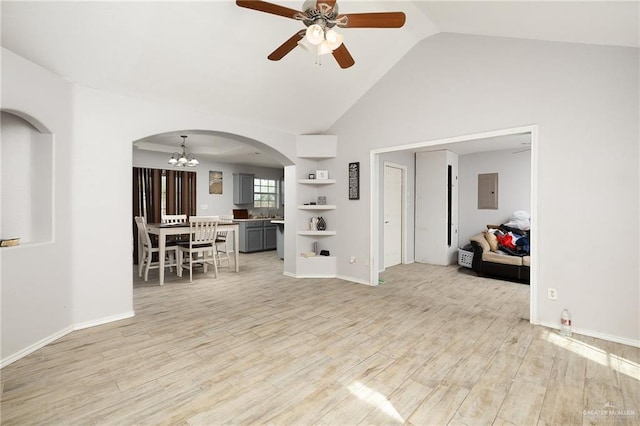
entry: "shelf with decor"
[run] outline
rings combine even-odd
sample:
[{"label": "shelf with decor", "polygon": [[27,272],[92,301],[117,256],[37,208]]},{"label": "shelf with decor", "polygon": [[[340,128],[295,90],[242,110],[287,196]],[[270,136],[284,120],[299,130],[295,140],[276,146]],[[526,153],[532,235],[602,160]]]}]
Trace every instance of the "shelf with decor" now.
[{"label": "shelf with decor", "polygon": [[[330,186],[337,183],[337,179],[331,178],[329,164],[323,161],[336,157],[337,149],[337,137],[333,135],[298,135],[297,140],[297,157],[302,160],[299,165],[296,176],[297,219],[296,242],[296,276],[301,277],[316,278],[325,277],[329,278],[337,276],[337,260],[335,256],[327,255],[335,249],[335,242],[336,230],[328,230],[336,219],[333,212],[337,209],[337,204],[327,204],[327,200],[337,196]],[[316,221],[322,222],[316,226]]]},{"label": "shelf with decor", "polygon": [[304,230],[302,231],[298,231],[298,235],[307,236],[329,236],[336,235],[336,231],[331,231],[323,230],[325,231],[317,230]]},{"label": "shelf with decor", "polygon": [[297,205],[297,208],[301,210],[334,210],[336,209],[336,205],[319,205],[315,204],[317,205]]},{"label": "shelf with decor", "polygon": [[336,179],[298,179],[297,183],[301,184],[310,185],[323,185],[334,184],[336,183]]}]

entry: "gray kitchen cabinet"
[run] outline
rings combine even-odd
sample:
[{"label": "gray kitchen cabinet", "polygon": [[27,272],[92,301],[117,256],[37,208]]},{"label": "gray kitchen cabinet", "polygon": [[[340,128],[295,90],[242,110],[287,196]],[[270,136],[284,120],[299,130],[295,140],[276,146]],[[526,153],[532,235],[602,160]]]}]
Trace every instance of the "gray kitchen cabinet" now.
[{"label": "gray kitchen cabinet", "polygon": [[233,175],[233,204],[240,205],[253,204],[254,200],[254,174],[249,174],[239,173]]},{"label": "gray kitchen cabinet", "polygon": [[240,221],[239,246],[239,252],[246,253],[256,252],[276,249],[277,245],[276,234],[276,225],[271,224],[269,220],[252,220],[248,221]]},{"label": "gray kitchen cabinet", "polygon": [[246,252],[257,252],[263,250],[263,243],[264,229],[255,227],[253,228],[248,228],[246,232]]},{"label": "gray kitchen cabinet", "polygon": [[275,224],[271,224],[269,221],[265,221],[264,228],[264,244],[263,246],[264,250],[272,250],[277,248],[277,227]]}]

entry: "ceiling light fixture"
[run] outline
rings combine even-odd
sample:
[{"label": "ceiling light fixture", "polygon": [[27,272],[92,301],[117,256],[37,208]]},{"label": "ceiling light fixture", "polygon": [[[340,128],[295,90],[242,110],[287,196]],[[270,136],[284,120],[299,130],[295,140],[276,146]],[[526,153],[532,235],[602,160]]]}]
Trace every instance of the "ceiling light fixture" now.
[{"label": "ceiling light fixture", "polygon": [[176,152],[173,153],[170,160],[167,162],[170,164],[177,167],[194,167],[199,164],[198,160],[195,158],[194,154],[186,152],[186,148],[185,143],[188,136],[184,135],[179,136],[184,139],[183,140],[181,145],[182,149],[182,153]]},{"label": "ceiling light fixture", "polygon": [[307,28],[305,36],[297,43],[306,50],[319,56],[331,53],[341,45],[344,37],[332,28],[338,24],[342,24],[346,23],[346,17],[342,17],[338,18],[338,8],[336,4],[332,7],[324,3],[316,4],[316,0],[308,1],[302,6],[306,13],[297,13],[294,18],[303,21]]}]

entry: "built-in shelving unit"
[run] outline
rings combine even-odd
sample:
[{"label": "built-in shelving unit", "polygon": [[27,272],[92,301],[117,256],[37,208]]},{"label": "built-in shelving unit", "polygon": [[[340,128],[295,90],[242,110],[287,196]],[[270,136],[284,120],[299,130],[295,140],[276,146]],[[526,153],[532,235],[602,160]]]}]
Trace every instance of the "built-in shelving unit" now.
[{"label": "built-in shelving unit", "polygon": [[[318,256],[304,257],[300,253],[309,253],[315,241],[322,248],[331,251],[333,238],[336,234],[336,230],[313,230],[307,229],[312,216],[321,215],[326,218],[322,212],[330,213],[338,207],[333,204],[309,204],[316,201],[318,196],[324,195],[321,191],[325,186],[335,184],[337,179],[306,179],[307,174],[319,169],[324,169],[319,162],[336,156],[337,138],[332,135],[300,135],[297,141],[297,157],[310,161],[311,168],[307,170],[301,169],[297,173],[299,178],[297,179],[298,189],[297,193],[298,203],[296,207],[299,212],[298,218],[296,272],[297,277],[335,277],[337,273],[337,264],[335,256]],[[333,216],[327,221],[330,227]]]}]

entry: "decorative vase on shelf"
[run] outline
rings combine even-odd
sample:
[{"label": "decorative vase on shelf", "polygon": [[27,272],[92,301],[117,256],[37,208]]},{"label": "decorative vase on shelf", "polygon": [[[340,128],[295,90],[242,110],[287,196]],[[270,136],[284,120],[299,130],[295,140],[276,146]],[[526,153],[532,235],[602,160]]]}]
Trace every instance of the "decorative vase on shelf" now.
[{"label": "decorative vase on shelf", "polygon": [[326,230],[326,223],[322,216],[317,217],[316,228],[318,231],[322,231]]}]

